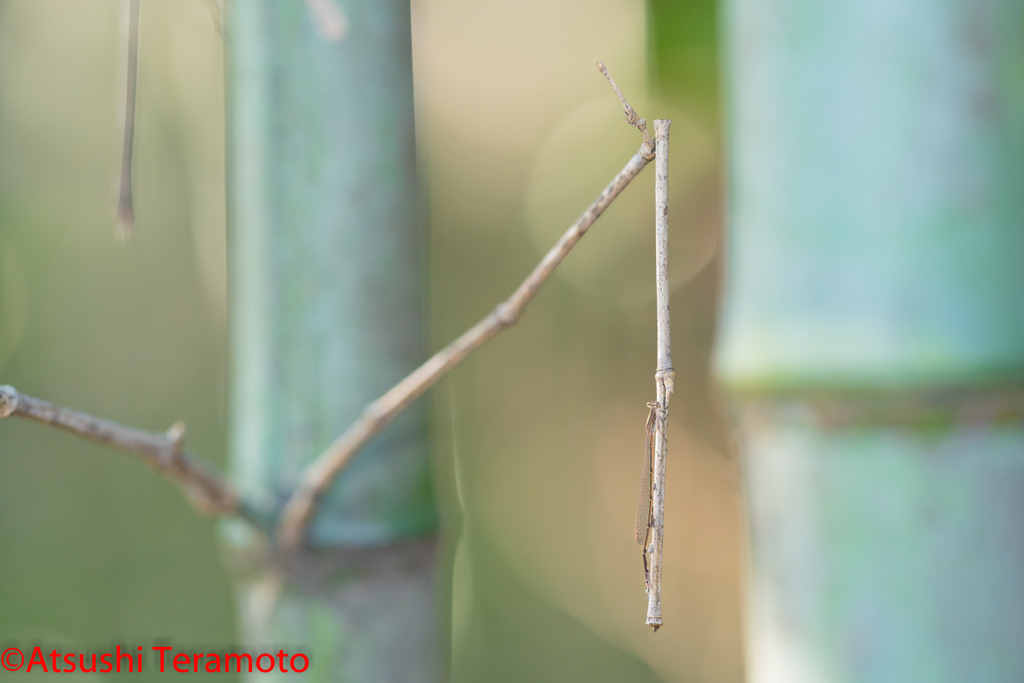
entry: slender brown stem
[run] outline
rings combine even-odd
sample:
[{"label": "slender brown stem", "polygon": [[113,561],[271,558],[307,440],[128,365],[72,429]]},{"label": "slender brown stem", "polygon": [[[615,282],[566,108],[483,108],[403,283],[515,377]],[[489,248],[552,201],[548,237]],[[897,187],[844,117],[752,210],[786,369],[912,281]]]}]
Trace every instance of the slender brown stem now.
[{"label": "slender brown stem", "polygon": [[115,219],[118,231],[123,239],[128,239],[133,235],[135,222],[133,197],[132,176],[137,80],[140,0],[128,0],[125,100],[122,147],[118,196]]},{"label": "slender brown stem", "polygon": [[603,62],[597,62],[597,66],[607,80],[609,84],[621,102],[627,122],[631,125],[639,129],[643,136],[645,144],[653,149],[654,144],[647,130],[645,119],[639,117],[624,96],[611,76]]},{"label": "slender brown stem", "polygon": [[182,422],[175,423],[165,434],[152,433],[72,410],[20,393],[10,386],[0,386],[0,419],[16,416],[64,430],[85,439],[113,447],[136,456],[177,483],[196,510],[206,515],[215,516],[237,514],[259,526],[255,516],[246,506],[242,505],[237,494],[221,476],[196,459],[184,448],[185,428]]}]

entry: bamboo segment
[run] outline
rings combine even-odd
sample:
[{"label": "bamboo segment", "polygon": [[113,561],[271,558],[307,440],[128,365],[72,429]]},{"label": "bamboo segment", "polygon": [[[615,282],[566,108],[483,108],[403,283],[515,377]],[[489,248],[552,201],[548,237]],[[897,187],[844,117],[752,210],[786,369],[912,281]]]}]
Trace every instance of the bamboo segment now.
[{"label": "bamboo segment", "polygon": [[747,677],[751,683],[1020,681],[1024,675],[1024,431],[1019,399],[1024,385],[1024,230],[1024,40],[1024,5],[1014,0],[929,2],[823,3],[793,3],[777,0],[729,0],[725,7],[729,86],[729,265],[716,367],[739,421],[750,538]]}]

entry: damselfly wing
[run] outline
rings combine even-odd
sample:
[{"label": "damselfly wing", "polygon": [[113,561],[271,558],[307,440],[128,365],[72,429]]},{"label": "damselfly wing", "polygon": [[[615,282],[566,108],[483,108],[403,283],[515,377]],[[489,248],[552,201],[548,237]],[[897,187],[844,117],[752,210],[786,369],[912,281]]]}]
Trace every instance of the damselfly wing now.
[{"label": "damselfly wing", "polygon": [[646,425],[646,433],[644,449],[642,474],[641,478],[635,524],[635,537],[638,544],[646,547],[651,520],[652,504],[652,476],[654,437],[654,432],[659,404],[655,401],[647,404],[650,410]]}]

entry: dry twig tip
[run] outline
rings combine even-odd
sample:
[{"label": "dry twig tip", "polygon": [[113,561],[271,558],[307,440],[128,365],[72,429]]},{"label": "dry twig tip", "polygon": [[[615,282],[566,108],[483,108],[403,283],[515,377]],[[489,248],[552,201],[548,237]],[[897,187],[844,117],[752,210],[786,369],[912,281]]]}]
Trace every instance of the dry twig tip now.
[{"label": "dry twig tip", "polygon": [[653,151],[655,145],[647,130],[646,120],[639,117],[621,92],[614,80],[611,76],[603,62],[597,62],[597,66],[607,80],[609,84],[620,101],[622,105],[627,122],[632,126],[638,128],[643,136],[644,142],[646,147]]},{"label": "dry twig tip", "polygon": [[118,196],[115,214],[115,223],[119,236],[126,241],[134,235],[135,221],[132,178],[133,154],[135,131],[138,56],[140,0],[127,0],[125,72],[125,107],[122,131],[122,142],[118,188]]}]

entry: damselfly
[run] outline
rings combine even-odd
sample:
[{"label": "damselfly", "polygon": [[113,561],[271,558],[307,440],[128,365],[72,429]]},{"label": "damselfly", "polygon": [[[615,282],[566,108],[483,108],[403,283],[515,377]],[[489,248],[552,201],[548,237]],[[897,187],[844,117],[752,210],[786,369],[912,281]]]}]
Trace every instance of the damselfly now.
[{"label": "damselfly", "polygon": [[643,547],[642,554],[645,578],[645,582],[649,592],[650,586],[650,577],[647,559],[648,549],[648,542],[652,521],[652,474],[656,423],[661,409],[661,404],[657,401],[646,403],[650,411],[646,424],[646,433],[644,449],[643,465],[635,524],[635,536],[638,544]]}]

